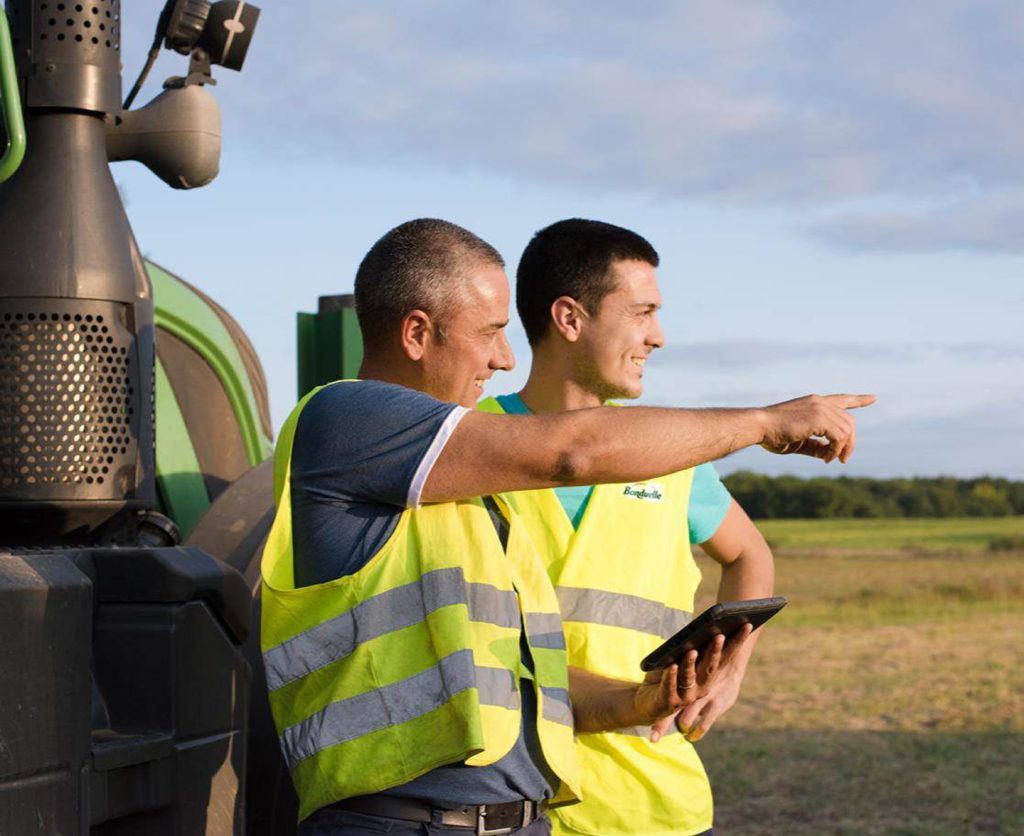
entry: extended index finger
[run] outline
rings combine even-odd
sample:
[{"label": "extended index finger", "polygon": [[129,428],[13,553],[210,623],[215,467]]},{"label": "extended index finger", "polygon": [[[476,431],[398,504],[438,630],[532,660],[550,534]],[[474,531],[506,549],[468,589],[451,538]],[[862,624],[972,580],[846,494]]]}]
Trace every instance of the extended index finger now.
[{"label": "extended index finger", "polygon": [[835,405],[845,409],[852,409],[864,407],[873,404],[877,400],[877,396],[873,394],[834,394],[827,397]]}]

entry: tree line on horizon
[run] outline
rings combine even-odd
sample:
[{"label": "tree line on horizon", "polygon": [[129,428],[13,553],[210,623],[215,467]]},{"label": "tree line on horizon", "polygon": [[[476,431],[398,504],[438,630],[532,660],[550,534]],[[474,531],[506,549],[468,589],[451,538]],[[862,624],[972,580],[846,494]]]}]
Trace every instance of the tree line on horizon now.
[{"label": "tree line on horizon", "polygon": [[959,479],[953,477],[876,479],[863,477],[807,478],[792,476],[769,476],[749,471],[738,471],[722,478],[724,483],[732,495],[753,519],[795,518],[813,519],[844,518],[998,517],[1024,514],[1024,482],[991,477]]}]

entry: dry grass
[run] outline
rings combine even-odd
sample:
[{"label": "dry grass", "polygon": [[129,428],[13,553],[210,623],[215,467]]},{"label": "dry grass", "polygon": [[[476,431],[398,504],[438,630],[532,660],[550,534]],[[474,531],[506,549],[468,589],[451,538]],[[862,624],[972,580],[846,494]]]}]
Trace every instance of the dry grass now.
[{"label": "dry grass", "polygon": [[985,732],[958,733],[938,732],[756,731],[729,726],[700,745],[716,794],[715,834],[762,836],[781,834],[883,834],[923,836],[1024,833],[1024,783],[1021,778],[1022,742],[1021,733]]},{"label": "dry grass", "polygon": [[[880,555],[810,557],[777,553],[777,591],[790,599],[790,606],[766,628],[747,677],[741,701],[699,745],[716,792],[717,834],[1024,834],[1024,555],[1017,553],[964,556],[895,555],[891,549]],[[713,595],[718,572],[710,560],[699,557],[706,579],[701,598],[704,603]]]},{"label": "dry grass", "polygon": [[[845,556],[828,555],[815,557],[777,552],[777,588],[791,603],[773,622],[773,626],[814,626],[912,624],[927,621],[954,620],[973,613],[1019,613],[1024,597],[1024,554],[1011,553],[947,556],[882,555],[868,554]],[[717,578],[717,570],[711,569],[710,578]],[[706,593],[710,598],[715,590],[709,586]]]}]

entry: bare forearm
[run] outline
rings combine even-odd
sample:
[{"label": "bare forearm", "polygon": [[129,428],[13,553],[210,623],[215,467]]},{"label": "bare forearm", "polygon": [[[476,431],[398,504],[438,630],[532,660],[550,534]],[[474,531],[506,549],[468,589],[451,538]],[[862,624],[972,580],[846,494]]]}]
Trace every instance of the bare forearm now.
[{"label": "bare forearm", "polygon": [[[769,597],[772,595],[774,586],[774,570],[771,552],[765,547],[766,555],[751,555],[749,560],[746,556],[739,558],[733,563],[723,568],[719,587],[718,598],[719,602]],[[754,631],[742,647],[737,649],[734,672],[737,676],[743,676],[759,637],[761,631]]]},{"label": "bare forearm", "polygon": [[[739,506],[734,503],[726,519],[727,526],[708,547],[708,552],[722,563],[722,569],[717,600],[721,602],[769,597],[774,593],[774,559],[767,542]],[[732,670],[733,675],[742,678],[760,635],[756,630],[737,652]],[[734,554],[728,555],[714,549],[713,545],[721,545],[724,538],[724,549]]]},{"label": "bare forearm", "polygon": [[572,485],[641,481],[691,467],[761,441],[764,436],[764,409],[721,409],[697,410],[632,407],[626,408],[600,407],[532,416],[502,416],[471,412],[462,419],[434,466],[426,482],[422,498],[426,502],[448,501],[499,492]]},{"label": "bare forearm", "polygon": [[[721,577],[718,592],[718,602],[768,597],[774,593],[774,562],[771,550],[763,536],[739,504],[733,500],[724,518],[711,538],[703,544],[704,551],[721,565]],[[737,656],[738,672],[741,677],[759,634],[755,631]]]},{"label": "bare forearm", "polygon": [[571,466],[563,476],[567,484],[637,481],[683,470],[713,460],[762,441],[765,435],[763,411],[758,409],[677,409],[632,407],[579,410],[564,415],[571,420],[571,439],[567,448],[573,451]]},{"label": "bare forearm", "polygon": [[640,716],[635,704],[637,683],[612,679],[575,667],[569,667],[570,694],[572,701],[576,732],[582,733],[606,731],[653,722],[653,718]]},{"label": "bare forearm", "polygon": [[420,500],[427,503],[451,501],[502,492],[572,485],[639,481],[682,470],[758,443],[776,452],[798,452],[829,460],[838,457],[844,462],[853,449],[854,423],[845,410],[874,400],[872,396],[811,396],[762,408],[735,409],[597,408],[531,416],[510,416],[472,412],[463,417],[442,449],[426,480]]},{"label": "bare forearm", "polygon": [[765,544],[763,551],[742,555],[732,563],[722,568],[717,600],[721,602],[739,600],[769,597],[774,593],[774,566],[771,552]]},{"label": "bare forearm", "polygon": [[[772,556],[769,548],[741,508],[734,501],[725,520],[714,537],[703,545],[708,554],[722,564],[722,575],[719,590],[719,601],[738,600],[771,596],[774,583],[774,573]],[[725,712],[733,706],[740,692],[748,663],[760,633],[751,631],[748,625],[729,639],[717,677],[704,698],[697,700],[681,712],[676,721],[677,725],[691,743],[699,740]]]}]

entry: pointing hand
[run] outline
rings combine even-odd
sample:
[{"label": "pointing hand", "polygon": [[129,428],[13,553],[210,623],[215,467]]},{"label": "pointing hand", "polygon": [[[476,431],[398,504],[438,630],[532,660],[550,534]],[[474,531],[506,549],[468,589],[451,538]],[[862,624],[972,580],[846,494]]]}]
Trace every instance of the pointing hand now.
[{"label": "pointing hand", "polygon": [[773,453],[809,455],[830,462],[837,458],[844,464],[853,453],[855,442],[855,421],[848,411],[875,403],[876,397],[870,394],[857,395],[834,394],[825,396],[812,395],[773,405],[765,408],[766,428],[761,446]]}]

